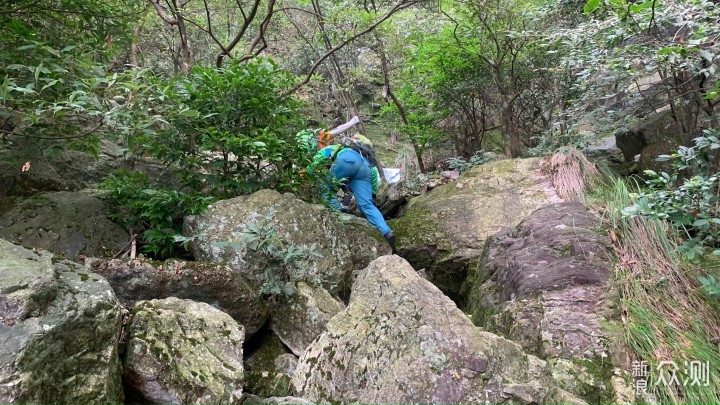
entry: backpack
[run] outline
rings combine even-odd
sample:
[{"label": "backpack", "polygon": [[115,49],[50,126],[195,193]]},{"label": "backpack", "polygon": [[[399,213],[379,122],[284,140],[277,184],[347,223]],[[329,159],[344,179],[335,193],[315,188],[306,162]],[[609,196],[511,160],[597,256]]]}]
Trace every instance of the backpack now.
[{"label": "backpack", "polygon": [[339,151],[345,148],[350,148],[361,154],[370,163],[371,167],[376,168],[381,178],[385,179],[382,167],[376,158],[375,153],[374,146],[371,140],[360,134],[356,134],[351,136],[343,136],[338,142],[341,146],[335,150],[332,156],[332,160],[334,161]]}]

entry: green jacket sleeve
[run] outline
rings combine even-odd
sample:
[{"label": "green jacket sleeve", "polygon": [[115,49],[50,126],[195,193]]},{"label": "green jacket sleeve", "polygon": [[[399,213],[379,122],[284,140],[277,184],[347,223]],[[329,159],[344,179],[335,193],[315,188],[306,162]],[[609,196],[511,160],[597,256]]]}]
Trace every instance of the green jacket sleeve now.
[{"label": "green jacket sleeve", "polygon": [[331,164],[331,155],[334,150],[332,146],[331,147],[327,147],[320,150],[314,155],[313,161],[310,166],[307,167],[307,172],[312,174],[315,168]]},{"label": "green jacket sleeve", "polygon": [[379,180],[379,173],[377,167],[373,166],[371,168],[371,178],[372,192],[373,194],[377,194],[378,190]]}]

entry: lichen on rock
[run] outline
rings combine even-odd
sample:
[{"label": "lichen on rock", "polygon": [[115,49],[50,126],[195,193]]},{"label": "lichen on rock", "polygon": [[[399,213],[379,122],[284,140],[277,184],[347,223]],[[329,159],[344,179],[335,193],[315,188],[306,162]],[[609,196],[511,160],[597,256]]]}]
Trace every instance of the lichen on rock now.
[{"label": "lichen on rock", "polygon": [[118,345],[121,323],[121,307],[108,283],[100,276],[86,272],[80,265],[67,261],[54,261],[52,254],[44,251],[31,251],[0,239],[0,343],[0,403],[123,403]]},{"label": "lichen on rock", "polygon": [[120,302],[132,307],[137,301],[174,297],[207,303],[227,313],[244,326],[247,336],[256,333],[265,322],[268,316],[268,308],[256,288],[252,285],[240,274],[222,264],[174,260],[168,260],[160,264],[155,264],[139,259],[127,261],[118,259],[104,260],[97,259],[86,264],[94,272],[102,275],[110,282]]},{"label": "lichen on rock", "polygon": [[112,255],[124,247],[129,239],[127,232],[108,219],[109,209],[103,201],[84,193],[60,191],[40,193],[20,203],[0,217],[0,237],[21,245],[44,249],[72,260],[81,255],[94,256]]},{"label": "lichen on rock", "polygon": [[166,299],[138,302],[133,309],[127,329],[128,336],[124,372],[125,381],[134,399],[143,403],[164,404],[194,403],[199,404],[240,403],[244,379],[243,356],[244,329],[227,314],[206,304],[171,297]]},{"label": "lichen on rock", "polygon": [[299,361],[293,380],[296,389],[301,396],[315,402],[394,403],[532,403],[577,400],[573,396],[556,388],[544,361],[524,353],[519,345],[493,334],[480,331],[439,289],[420,277],[405,260],[397,256],[384,256],[372,262],[358,277],[347,308],[328,323],[327,330],[308,348]]},{"label": "lichen on rock", "polygon": [[539,171],[539,159],[524,159],[502,160],[479,166],[468,171],[456,182],[437,187],[427,194],[410,200],[402,217],[388,222],[397,237],[398,252],[417,269],[425,269],[431,281],[454,299],[459,299],[461,286],[466,276],[468,267],[476,263],[482,253],[485,239],[505,226],[515,225],[526,215],[557,198]]},{"label": "lichen on rock", "polygon": [[488,239],[482,260],[471,269],[463,291],[467,304],[467,310],[475,323],[489,331],[498,333],[518,343],[528,352],[547,360],[556,377],[567,390],[592,402],[615,400],[612,379],[617,360],[607,341],[619,339],[602,325],[614,322],[612,289],[609,278],[611,267],[610,241],[598,217],[579,202],[551,204],[542,208],[525,218],[516,227],[504,229]]},{"label": "lichen on rock", "polygon": [[270,328],[295,355],[300,356],[316,337],[325,331],[327,322],[344,308],[343,304],[329,294],[326,290],[300,282],[293,295],[279,297],[278,302],[272,305],[272,316],[270,324]]},{"label": "lichen on rock", "polygon": [[[311,256],[309,267],[303,270],[304,274],[295,281],[303,281],[314,284],[320,281],[331,293],[341,293],[349,290],[353,273],[359,271],[378,256],[389,253],[390,249],[378,231],[361,219],[347,215],[339,216],[330,212],[322,206],[305,203],[289,193],[283,194],[270,190],[262,190],[253,194],[217,202],[211,205],[203,215],[186,217],[183,234],[194,237],[190,247],[197,260],[224,262],[243,275],[259,288],[266,280],[265,274],[271,264],[261,255],[244,248],[241,241],[242,234],[247,231],[247,225],[257,221],[257,215],[266,216],[271,208],[277,211],[272,226],[278,236],[285,244],[308,248],[314,244],[321,256]],[[229,241],[237,246],[218,245]]]}]

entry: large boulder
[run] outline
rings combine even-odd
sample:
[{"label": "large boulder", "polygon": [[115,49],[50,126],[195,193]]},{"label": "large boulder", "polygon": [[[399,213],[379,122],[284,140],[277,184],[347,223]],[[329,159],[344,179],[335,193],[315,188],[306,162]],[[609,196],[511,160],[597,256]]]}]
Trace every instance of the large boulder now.
[{"label": "large boulder", "polygon": [[425,269],[431,281],[453,298],[457,300],[460,287],[466,276],[468,266],[476,262],[481,255],[485,239],[505,226],[513,226],[522,218],[536,209],[552,201],[559,201],[552,188],[539,171],[540,158],[527,159],[502,160],[479,166],[468,171],[456,182],[437,187],[427,194],[410,200],[403,216],[389,223],[397,238],[398,253],[405,258],[417,269]]},{"label": "large boulder", "polygon": [[[655,159],[660,155],[674,153],[682,145],[690,146],[690,136],[682,136],[682,128],[675,119],[671,111],[664,111],[657,113],[651,114],[626,127],[617,130],[615,136],[617,145],[622,152],[627,162],[638,162],[638,169],[641,173],[645,170],[666,171],[671,169],[670,162],[659,162]],[[639,155],[639,160],[635,158]]]},{"label": "large boulder", "polygon": [[108,219],[109,209],[103,201],[84,193],[60,191],[56,192],[39,193],[21,203],[0,217],[0,237],[21,245],[44,249],[72,260],[77,259],[79,255],[92,256],[105,256],[114,254],[125,246],[129,239],[126,231]]},{"label": "large boulder", "polygon": [[315,405],[314,403],[305,399],[291,396],[262,398],[262,397],[250,394],[243,394],[243,398],[242,403],[244,405]]},{"label": "large boulder", "polygon": [[617,141],[615,136],[610,135],[590,142],[583,151],[586,157],[592,162],[603,164],[610,168],[616,173],[620,175],[629,175],[633,170],[635,164],[634,160],[626,161],[623,152],[617,145]]},{"label": "large boulder", "polygon": [[243,327],[235,322],[230,316],[209,305],[171,297],[163,300],[140,301],[134,308],[127,329],[127,344],[124,374],[130,400],[155,404],[235,404],[241,401],[243,382],[243,350],[244,334]]},{"label": "large boulder", "polygon": [[[203,215],[186,217],[183,234],[195,237],[189,247],[197,260],[225,262],[260,288],[267,280],[267,273],[282,274],[286,273],[281,264],[273,263],[260,253],[247,249],[241,241],[242,234],[248,230],[248,225],[262,220],[273,208],[276,212],[271,226],[284,246],[300,246],[308,248],[315,244],[321,256],[312,256],[302,272],[291,277],[295,281],[322,282],[327,289],[333,293],[349,290],[352,274],[362,269],[375,258],[391,251],[381,234],[364,220],[351,216],[333,214],[321,206],[305,203],[289,193],[283,194],[270,190],[263,190],[250,195],[217,202],[211,205]],[[235,243],[227,244],[228,240]]]},{"label": "large boulder", "polygon": [[[46,156],[41,148],[21,144],[0,151],[0,198],[6,195],[21,196],[30,196],[39,192],[56,191],[77,191],[100,181],[105,176],[123,165],[122,159],[101,152],[97,159],[89,153],[65,149],[52,156]],[[31,164],[28,171],[21,170],[27,161]]]},{"label": "large boulder", "polygon": [[[176,178],[166,166],[148,159],[140,158],[125,159],[126,149],[111,141],[101,140],[97,155],[87,152],[68,149],[66,143],[48,142],[39,146],[36,141],[20,141],[16,138],[10,145],[4,144],[0,151],[0,198],[7,196],[19,196],[28,197],[40,192],[59,191],[77,191],[87,188],[94,188],[112,173],[120,169],[147,173],[151,179],[161,181],[165,184],[176,183]],[[30,162],[28,170],[21,171],[26,162]],[[53,151],[48,156],[48,151]]]},{"label": "large boulder", "polygon": [[535,403],[577,400],[555,387],[545,361],[524,353],[519,345],[493,334],[481,331],[436,287],[419,276],[407,262],[398,256],[384,256],[371,263],[355,282],[348,307],[329,322],[327,331],[308,348],[299,361],[293,380],[299,395],[314,402],[375,403]]},{"label": "large boulder", "polygon": [[122,309],[110,286],[101,276],[86,272],[83,268],[71,262],[63,261],[53,263],[52,255],[46,252],[31,251],[0,239],[0,343],[0,403],[123,403],[120,361],[118,355],[118,340],[120,336]]},{"label": "large boulder", "polygon": [[612,323],[614,314],[611,305],[609,274],[611,270],[610,240],[597,216],[579,202],[555,204],[539,209],[514,228],[508,228],[489,238],[483,260],[480,265],[472,269],[466,283],[467,309],[476,324],[491,332],[499,333],[518,343],[528,352],[546,359],[565,388],[591,402],[612,402],[613,349],[607,343],[620,338],[611,335],[602,325]]},{"label": "large boulder", "polygon": [[138,301],[174,297],[207,303],[227,313],[243,326],[247,335],[255,334],[265,322],[268,315],[268,309],[257,290],[240,274],[224,265],[211,263],[170,260],[158,265],[139,259],[128,261],[114,260],[94,260],[88,265],[93,272],[103,275],[112,286],[118,299],[123,303],[131,307]]},{"label": "large boulder", "polygon": [[295,355],[300,356],[316,337],[325,331],[326,325],[331,318],[344,309],[344,304],[331,296],[327,291],[319,287],[312,287],[300,281],[293,295],[278,298],[279,302],[274,307],[270,325],[271,329],[279,338]]}]

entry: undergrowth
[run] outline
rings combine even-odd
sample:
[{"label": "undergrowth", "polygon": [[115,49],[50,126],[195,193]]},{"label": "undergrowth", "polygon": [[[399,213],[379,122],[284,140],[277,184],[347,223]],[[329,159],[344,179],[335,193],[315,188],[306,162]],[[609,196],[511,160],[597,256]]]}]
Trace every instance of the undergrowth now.
[{"label": "undergrowth", "polygon": [[[632,372],[633,363],[646,362],[648,371],[646,400],[660,403],[707,404],[720,403],[720,356],[717,349],[720,338],[720,306],[716,297],[712,297],[702,287],[697,278],[718,273],[718,262],[706,261],[702,266],[681,260],[676,251],[677,242],[674,237],[674,230],[663,220],[623,216],[621,211],[635,203],[631,193],[638,191],[621,180],[611,179],[605,185],[594,187],[592,193],[582,197],[586,204],[601,212],[611,229],[610,234],[617,257],[614,281],[620,292],[623,323],[630,361],[625,370]],[[688,366],[693,360],[709,365],[709,384],[693,384]],[[660,376],[669,382],[672,367],[661,366],[662,361],[673,361],[678,367],[677,371],[678,384],[664,384]]]}]

